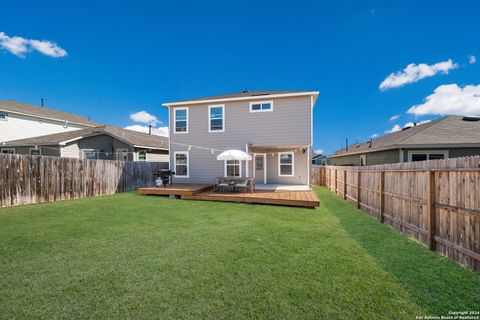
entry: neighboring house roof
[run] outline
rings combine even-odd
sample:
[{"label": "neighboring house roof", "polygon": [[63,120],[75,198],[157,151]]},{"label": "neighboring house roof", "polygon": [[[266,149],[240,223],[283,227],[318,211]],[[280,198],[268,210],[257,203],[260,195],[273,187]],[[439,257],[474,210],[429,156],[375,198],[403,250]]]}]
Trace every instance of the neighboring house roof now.
[{"label": "neighboring house roof", "polygon": [[45,119],[65,122],[66,121],[73,124],[78,124],[86,126],[98,126],[102,124],[89,120],[88,118],[78,115],[56,110],[45,107],[42,107],[24,103],[11,100],[0,100],[0,112],[12,113],[30,116]]},{"label": "neighboring house roof", "polygon": [[30,146],[53,145],[63,145],[84,138],[105,134],[122,141],[134,147],[153,149],[161,149],[168,150],[168,138],[161,136],[148,134],[112,126],[98,126],[93,128],[89,128],[47,135],[10,141],[0,144],[0,147],[17,146]]},{"label": "neighboring house roof", "polygon": [[365,153],[384,150],[403,148],[418,148],[441,147],[467,147],[480,146],[480,118],[465,117],[459,116],[448,116],[430,122],[408,128],[404,128],[403,130],[388,134],[373,140],[371,142],[359,143],[349,146],[347,150],[344,148],[333,153],[330,157],[336,157],[353,154]]},{"label": "neighboring house roof", "polygon": [[175,105],[194,104],[213,102],[226,101],[248,100],[255,99],[266,99],[284,97],[302,96],[309,95],[315,95],[315,100],[319,93],[318,91],[309,91],[292,90],[288,91],[244,91],[228,94],[196,98],[185,100],[181,100],[162,104],[167,107]]}]

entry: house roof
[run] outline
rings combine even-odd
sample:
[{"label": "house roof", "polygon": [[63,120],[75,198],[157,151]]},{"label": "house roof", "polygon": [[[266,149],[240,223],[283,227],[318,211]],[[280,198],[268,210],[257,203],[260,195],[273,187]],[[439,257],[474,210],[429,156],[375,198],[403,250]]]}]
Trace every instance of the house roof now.
[{"label": "house roof", "polygon": [[37,117],[39,118],[64,122],[67,121],[74,124],[78,124],[88,126],[98,126],[102,124],[90,120],[86,117],[53,109],[50,108],[37,106],[16,101],[12,100],[0,100],[0,111]]},{"label": "house roof", "polygon": [[139,147],[155,149],[163,149],[168,150],[168,138],[163,136],[153,135],[112,126],[96,126],[98,127],[88,128],[41,136],[10,141],[0,144],[0,147],[17,146],[31,146],[54,145],[64,145],[69,142],[93,136],[105,134],[109,135],[134,147]]},{"label": "house roof", "polygon": [[371,152],[391,149],[406,148],[450,147],[473,146],[480,145],[480,118],[465,117],[459,116],[448,116],[430,122],[408,128],[382,136],[369,142],[359,143],[349,146],[347,150],[344,148],[333,153],[330,157],[337,157],[346,155]]},{"label": "house roof", "polygon": [[185,100],[180,100],[167,103],[164,103],[163,106],[181,105],[188,104],[194,104],[221,101],[251,100],[256,98],[261,99],[268,99],[278,97],[287,97],[294,96],[311,95],[318,96],[319,92],[318,91],[292,90],[287,91],[244,91],[228,94],[202,97]]}]

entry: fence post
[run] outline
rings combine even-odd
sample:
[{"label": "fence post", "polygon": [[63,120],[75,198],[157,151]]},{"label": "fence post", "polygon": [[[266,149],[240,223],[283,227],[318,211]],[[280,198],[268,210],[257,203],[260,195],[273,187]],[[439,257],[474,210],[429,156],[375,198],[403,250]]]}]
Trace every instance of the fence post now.
[{"label": "fence post", "polygon": [[343,196],[346,201],[347,197],[347,170],[344,170],[343,173],[343,179],[344,185],[343,192],[344,196]]},{"label": "fence post", "polygon": [[427,183],[427,228],[428,232],[427,237],[427,242],[429,249],[435,251],[436,247],[435,242],[436,216],[435,197],[436,199],[435,190],[435,172],[431,170],[427,171],[428,176]]},{"label": "fence post", "polygon": [[335,173],[334,177],[335,179],[334,183],[335,181],[334,185],[335,189],[335,194],[337,194],[337,169],[335,169]]},{"label": "fence post", "polygon": [[382,169],[380,172],[380,208],[379,219],[381,223],[384,223],[385,201],[385,196],[384,192],[385,182],[385,173]]},{"label": "fence post", "polygon": [[360,204],[361,192],[361,173],[360,169],[358,169],[357,176],[357,208],[361,209],[360,208]]}]

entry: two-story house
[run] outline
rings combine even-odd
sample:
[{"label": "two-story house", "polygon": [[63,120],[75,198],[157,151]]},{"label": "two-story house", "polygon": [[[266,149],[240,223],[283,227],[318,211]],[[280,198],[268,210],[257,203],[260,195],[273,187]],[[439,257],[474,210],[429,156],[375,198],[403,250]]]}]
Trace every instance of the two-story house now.
[{"label": "two-story house", "polygon": [[51,134],[67,132],[87,128],[91,128],[101,125],[85,117],[45,107],[37,106],[16,101],[10,100],[0,100],[0,143],[13,140],[29,138]]},{"label": "two-story house", "polygon": [[[172,102],[163,104],[169,111],[170,127],[170,167],[176,173],[174,181],[178,183],[212,183],[214,177],[222,176],[254,177],[257,188],[285,185],[301,186],[308,188],[310,184],[310,177],[312,134],[312,112],[318,96],[318,91],[244,91],[238,93]],[[251,161],[219,161],[215,158],[221,152],[232,149],[244,151],[253,156]]]}]

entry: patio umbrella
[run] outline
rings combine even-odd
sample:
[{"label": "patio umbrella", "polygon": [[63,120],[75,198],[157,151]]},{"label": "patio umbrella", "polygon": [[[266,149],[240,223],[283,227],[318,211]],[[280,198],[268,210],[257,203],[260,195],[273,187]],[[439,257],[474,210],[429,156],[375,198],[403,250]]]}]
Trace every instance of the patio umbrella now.
[{"label": "patio umbrella", "polygon": [[[243,161],[252,160],[252,156],[243,151],[239,150],[228,150],[223,152],[217,156],[217,160],[230,161]],[[236,173],[234,170],[234,176]],[[234,169],[235,170],[235,166]]]}]

